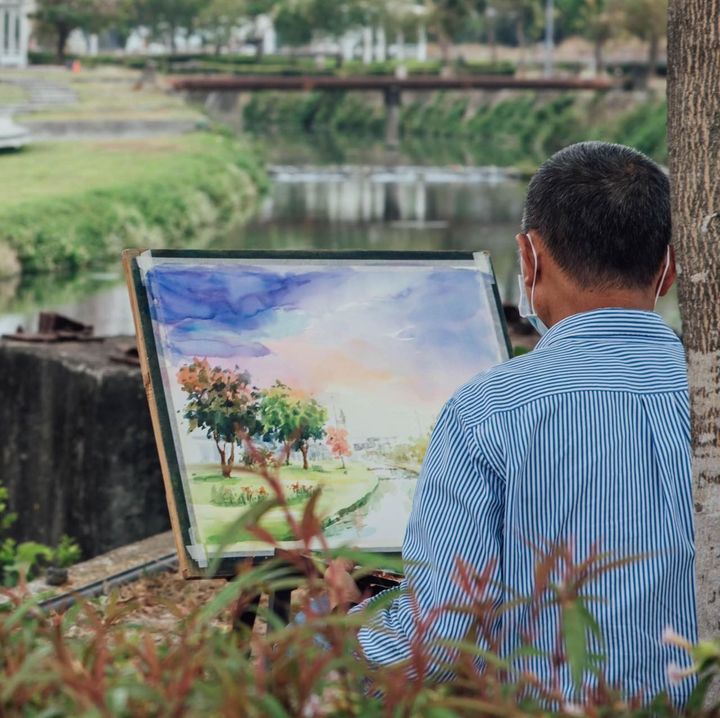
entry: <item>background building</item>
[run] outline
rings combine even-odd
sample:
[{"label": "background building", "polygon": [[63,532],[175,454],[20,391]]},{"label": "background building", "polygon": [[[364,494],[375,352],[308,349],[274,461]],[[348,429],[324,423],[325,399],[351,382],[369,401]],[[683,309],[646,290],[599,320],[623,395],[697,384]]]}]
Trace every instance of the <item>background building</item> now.
[{"label": "background building", "polygon": [[27,14],[30,12],[29,3],[24,0],[0,0],[0,66],[25,66],[27,62],[28,43],[30,32],[30,21]]}]

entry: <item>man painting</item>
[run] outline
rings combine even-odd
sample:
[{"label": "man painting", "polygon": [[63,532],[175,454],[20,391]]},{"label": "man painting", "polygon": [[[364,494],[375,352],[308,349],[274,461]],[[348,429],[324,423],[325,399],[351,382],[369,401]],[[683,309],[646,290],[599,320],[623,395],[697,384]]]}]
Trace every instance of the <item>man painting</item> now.
[{"label": "man painting", "polygon": [[[671,238],[669,182],[663,171],[645,155],[623,146],[591,142],[568,146],[544,163],[529,185],[521,234],[517,234],[526,314],[543,336],[534,351],[481,374],[459,389],[442,410],[427,452],[403,546],[406,590],[380,611],[370,612],[358,640],[367,660],[381,667],[408,659],[418,616],[436,615],[429,632],[432,639],[463,640],[470,627],[470,616],[442,608],[468,600],[455,578],[457,559],[479,571],[491,566],[497,603],[532,594],[536,558],[533,546],[568,544],[579,562],[597,547],[618,557],[645,556],[595,580],[590,592],[601,599],[590,606],[604,636],[605,677],[629,696],[648,698],[665,689],[677,705],[686,701],[692,683],[669,684],[666,667],[690,662],[679,648],[661,642],[667,626],[694,642],[696,635],[688,385],[683,349],[676,335],[654,311],[658,298],[668,292],[676,277]],[[531,618],[522,608],[500,618],[504,651],[518,647]],[[555,651],[560,618],[557,610],[543,612],[533,642],[550,656]],[[557,669],[549,658],[532,657],[528,667],[549,684],[556,679],[569,699],[573,685],[566,669]],[[328,572],[334,603],[355,599],[356,588],[337,563]]]}]

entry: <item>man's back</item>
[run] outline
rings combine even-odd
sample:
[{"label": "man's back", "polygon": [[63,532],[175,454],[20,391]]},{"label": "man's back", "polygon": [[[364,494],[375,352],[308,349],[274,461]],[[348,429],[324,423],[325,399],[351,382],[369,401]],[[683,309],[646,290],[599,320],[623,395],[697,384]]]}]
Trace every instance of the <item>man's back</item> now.
[{"label": "man's back", "polygon": [[[479,571],[494,561],[496,581],[507,589],[501,598],[507,601],[532,594],[538,554],[533,548],[568,542],[578,563],[597,550],[622,558],[644,554],[644,558],[597,578],[587,590],[600,599],[588,605],[605,635],[606,678],[629,696],[642,693],[647,699],[669,686],[665,670],[672,663],[688,665],[688,656],[660,640],[667,625],[692,641],[696,636],[693,538],[687,377],[681,343],[658,315],[648,312],[608,309],[573,316],[555,325],[534,351],[480,375],[460,389],[444,408],[428,450],[404,544],[408,591],[360,631],[359,640],[368,659],[382,664],[406,659],[416,629],[413,606],[438,616],[430,632],[437,638],[460,640],[471,625],[441,607],[467,600],[454,577],[458,559]],[[502,619],[503,651],[510,653],[528,632],[534,645],[551,657],[558,648],[559,612],[547,608],[533,626],[530,609],[520,607]],[[567,668],[554,669],[550,658],[533,658],[523,664],[549,686],[555,679],[570,700],[573,687]],[[684,703],[692,684],[670,686],[674,701]]]},{"label": "man's back", "polygon": [[[670,684],[666,672],[672,663],[689,668],[692,659],[676,646],[661,643],[667,626],[693,641],[696,634],[688,387],[683,351],[679,340],[653,311],[660,296],[666,295],[677,276],[671,240],[670,185],[665,171],[633,148],[588,141],[562,149],[542,164],[529,183],[520,233],[516,236],[520,261],[520,311],[544,338],[532,353],[495,368],[465,385],[447,402],[437,422],[423,466],[403,547],[408,592],[370,617],[358,637],[368,660],[382,665],[411,657],[414,639],[460,640],[473,629],[467,612],[445,610],[469,600],[456,579],[457,560],[477,571],[491,568],[496,602],[511,598],[516,608],[502,616],[503,646],[507,652],[526,639],[541,647],[546,657],[527,661],[545,685],[573,693],[568,669],[553,670],[561,643],[558,608],[548,608],[530,628],[531,611],[516,600],[532,592],[538,548],[563,542],[581,562],[595,550],[637,560],[598,577],[586,590],[599,599],[589,604],[607,640],[604,649],[591,648],[606,655],[606,679],[629,695],[642,694],[645,701],[666,687],[678,704],[686,700],[693,683]],[[430,633],[419,636],[418,620]]]},{"label": "man's back", "polygon": [[[667,625],[695,640],[694,556],[687,377],[682,344],[656,313],[608,309],[575,315],[554,326],[532,353],[508,363],[466,385],[456,396],[459,413],[467,417],[491,466],[504,483],[503,518],[502,583],[520,595],[531,595],[537,554],[530,547],[569,541],[578,562],[589,556],[593,548],[622,557],[645,555],[643,559],[598,578],[588,589],[602,600],[589,604],[606,638],[607,678],[622,685],[627,692],[658,693],[667,683],[666,666],[688,660],[660,641]],[[550,654],[556,647],[557,615],[545,615],[535,643]],[[528,610],[514,613],[505,648],[518,644],[520,628],[529,628]],[[537,661],[531,667],[541,676],[547,673],[547,662]]]}]

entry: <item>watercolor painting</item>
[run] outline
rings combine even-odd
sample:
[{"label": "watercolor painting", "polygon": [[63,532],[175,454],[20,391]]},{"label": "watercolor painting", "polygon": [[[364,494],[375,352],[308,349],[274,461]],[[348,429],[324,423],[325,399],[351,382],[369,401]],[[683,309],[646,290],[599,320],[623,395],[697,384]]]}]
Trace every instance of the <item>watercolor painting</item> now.
[{"label": "watercolor painting", "polygon": [[[399,550],[416,483],[432,427],[443,404],[459,386],[479,372],[508,358],[496,303],[487,288],[488,276],[473,261],[373,262],[338,260],[163,259],[144,255],[138,258],[147,291],[164,392],[184,494],[190,520],[191,555],[201,565],[218,551],[218,545],[241,513],[268,496],[266,481],[252,469],[257,457],[247,450],[247,440],[278,472],[293,512],[300,515],[309,497],[320,488],[319,508],[328,542],[374,550]],[[261,555],[269,548],[240,530],[223,549],[224,556]],[[262,526],[281,542],[293,539],[279,509],[265,515]]]}]

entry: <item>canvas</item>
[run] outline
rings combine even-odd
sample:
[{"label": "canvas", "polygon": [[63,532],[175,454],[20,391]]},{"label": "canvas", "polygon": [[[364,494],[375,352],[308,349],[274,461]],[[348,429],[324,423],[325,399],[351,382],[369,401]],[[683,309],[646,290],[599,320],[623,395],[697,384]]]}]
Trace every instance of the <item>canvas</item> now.
[{"label": "canvas", "polygon": [[[230,531],[241,513],[268,496],[268,485],[255,469],[258,451],[279,475],[292,510],[300,515],[310,495],[321,489],[318,505],[328,543],[378,551],[399,551],[428,439],[443,404],[461,384],[508,357],[508,346],[490,262],[487,254],[393,254],[359,255],[144,252],[126,258],[158,436],[164,452],[170,509],[183,563],[190,574],[201,572],[222,548],[223,559],[265,555],[272,549],[242,530]],[[282,543],[294,539],[278,508],[265,514],[261,525]]]}]

